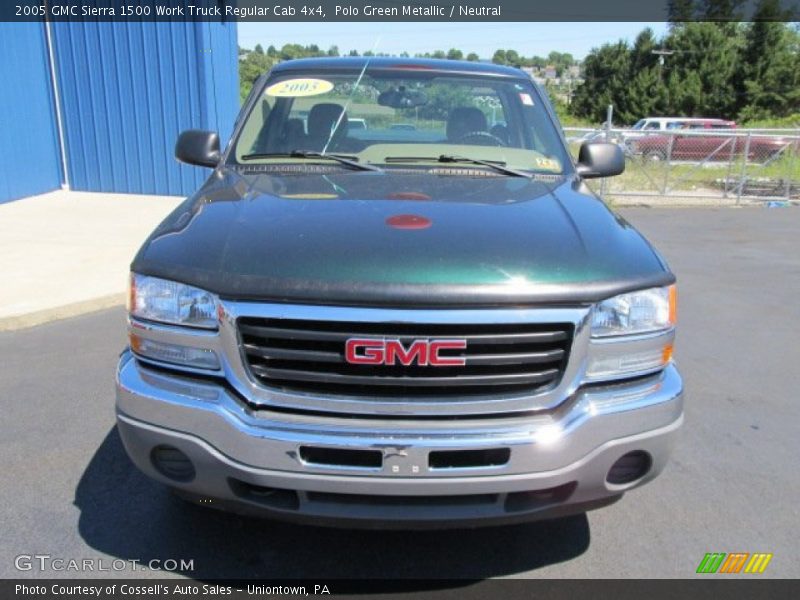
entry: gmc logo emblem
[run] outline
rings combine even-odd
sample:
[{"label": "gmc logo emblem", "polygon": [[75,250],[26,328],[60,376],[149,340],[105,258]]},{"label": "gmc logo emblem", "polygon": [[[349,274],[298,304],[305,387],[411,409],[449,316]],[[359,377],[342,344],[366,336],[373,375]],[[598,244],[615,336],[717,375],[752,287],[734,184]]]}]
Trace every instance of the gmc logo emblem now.
[{"label": "gmc logo emblem", "polygon": [[467,346],[466,340],[462,339],[432,340],[414,340],[407,348],[400,340],[392,339],[358,338],[351,338],[346,341],[345,354],[346,361],[352,364],[375,365],[397,365],[410,366],[414,364],[421,366],[464,366],[466,362],[465,357],[443,356],[439,355],[442,350],[464,350]]}]

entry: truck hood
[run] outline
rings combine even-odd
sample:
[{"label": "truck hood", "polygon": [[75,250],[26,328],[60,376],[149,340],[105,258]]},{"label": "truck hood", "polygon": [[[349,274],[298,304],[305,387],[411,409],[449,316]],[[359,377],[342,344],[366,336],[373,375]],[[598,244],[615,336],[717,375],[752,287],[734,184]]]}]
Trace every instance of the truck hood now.
[{"label": "truck hood", "polygon": [[458,169],[357,172],[309,164],[294,172],[265,167],[241,171],[217,169],[197,194],[187,199],[156,228],[131,264],[134,271],[187,283],[229,298],[260,301],[362,305],[491,305],[509,303],[585,303],[634,289],[672,283],[675,279],[662,259],[632,226],[609,209],[578,180],[552,176],[531,180]]}]

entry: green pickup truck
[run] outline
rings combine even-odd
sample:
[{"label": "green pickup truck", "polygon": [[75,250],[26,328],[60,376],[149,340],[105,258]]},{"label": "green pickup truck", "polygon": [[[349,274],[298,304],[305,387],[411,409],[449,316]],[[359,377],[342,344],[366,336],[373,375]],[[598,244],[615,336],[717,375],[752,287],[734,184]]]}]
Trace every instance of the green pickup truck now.
[{"label": "green pickup truck", "polygon": [[129,344],[118,365],[116,409],[120,434],[132,462],[145,473],[204,506],[320,524],[404,528],[495,524],[560,516],[608,505],[662,472],[683,417],[682,381],[671,357],[676,323],[676,279],[662,258],[636,230],[595,196],[583,180],[622,173],[625,161],[617,145],[587,141],[573,162],[546,95],[519,69],[472,62],[363,57],[306,59],[281,63],[256,82],[224,150],[216,133],[192,130],[180,135],[175,152],[180,161],[213,169],[204,185],[167,217],[147,239],[130,267]]}]

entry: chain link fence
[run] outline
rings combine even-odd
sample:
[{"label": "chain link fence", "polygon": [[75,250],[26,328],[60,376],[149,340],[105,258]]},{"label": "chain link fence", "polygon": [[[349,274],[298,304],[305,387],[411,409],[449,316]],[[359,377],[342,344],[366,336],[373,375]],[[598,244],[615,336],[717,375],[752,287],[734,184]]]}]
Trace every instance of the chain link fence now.
[{"label": "chain link fence", "polygon": [[738,203],[754,201],[800,201],[800,129],[718,129],[647,131],[615,128],[607,129],[563,128],[571,151],[576,157],[581,144],[587,141],[610,141],[622,147],[626,157],[626,171],[620,176],[598,180],[596,187],[603,197],[647,200],[654,197],[703,199]]}]

